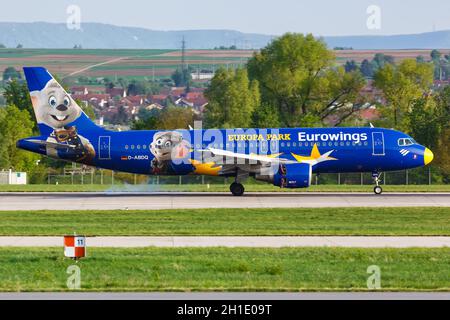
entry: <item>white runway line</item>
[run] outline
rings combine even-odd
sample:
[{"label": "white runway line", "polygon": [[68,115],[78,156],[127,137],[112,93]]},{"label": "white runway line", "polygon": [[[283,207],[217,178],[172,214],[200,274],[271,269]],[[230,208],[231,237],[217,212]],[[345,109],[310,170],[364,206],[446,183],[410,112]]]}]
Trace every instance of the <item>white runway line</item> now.
[{"label": "white runway line", "polygon": [[308,208],[331,207],[422,207],[426,206],[435,207],[450,207],[450,193],[388,193],[378,196],[371,193],[303,193],[292,192],[280,193],[258,193],[250,192],[241,197],[234,197],[228,193],[198,193],[179,192],[175,193],[167,192],[113,192],[105,193],[101,192],[87,193],[76,192],[72,193],[28,193],[0,193],[0,211],[11,210],[105,210],[118,210],[173,209],[227,208],[278,208],[301,207]]},{"label": "white runway line", "polygon": [[[88,237],[86,240],[87,247],[124,248],[153,247],[257,247],[271,248],[292,247],[334,247],[357,248],[409,248],[413,247],[430,248],[441,248],[450,247],[450,237],[429,236],[431,237],[409,236],[401,237],[379,236],[266,236],[173,236],[108,236],[104,237]],[[2,236],[0,239],[0,247],[63,247],[63,237],[42,237]]]}]

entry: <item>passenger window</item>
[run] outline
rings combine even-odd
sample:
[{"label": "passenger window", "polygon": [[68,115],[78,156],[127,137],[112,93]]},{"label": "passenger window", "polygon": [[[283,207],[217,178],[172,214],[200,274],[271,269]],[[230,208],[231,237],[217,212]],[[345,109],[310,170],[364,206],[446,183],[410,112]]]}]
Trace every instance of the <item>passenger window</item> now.
[{"label": "passenger window", "polygon": [[404,146],[405,145],[405,141],[404,140],[406,139],[401,138],[403,139],[399,139],[398,141],[398,145],[400,146]]},{"label": "passenger window", "polygon": [[125,145],[125,149],[128,150],[129,148],[129,146],[127,145]]}]

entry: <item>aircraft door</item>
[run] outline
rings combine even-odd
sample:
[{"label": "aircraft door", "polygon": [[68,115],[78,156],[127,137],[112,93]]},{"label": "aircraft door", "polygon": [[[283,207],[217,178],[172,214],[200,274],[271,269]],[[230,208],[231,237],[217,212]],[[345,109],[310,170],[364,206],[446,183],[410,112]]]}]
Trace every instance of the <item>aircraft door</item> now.
[{"label": "aircraft door", "polygon": [[98,146],[99,160],[107,160],[111,159],[110,150],[110,143],[111,137],[109,136],[101,136],[99,137]]},{"label": "aircraft door", "polygon": [[384,156],[385,154],[384,137],[384,133],[382,132],[372,132],[373,156]]}]

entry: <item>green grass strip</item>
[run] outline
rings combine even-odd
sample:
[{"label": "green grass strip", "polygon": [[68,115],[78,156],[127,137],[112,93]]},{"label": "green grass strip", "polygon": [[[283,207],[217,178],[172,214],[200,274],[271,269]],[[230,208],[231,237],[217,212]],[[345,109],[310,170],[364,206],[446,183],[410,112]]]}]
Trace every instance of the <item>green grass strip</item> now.
[{"label": "green grass strip", "polygon": [[340,235],[427,236],[450,236],[450,207],[420,207],[406,208],[305,208],[249,209],[192,209],[127,211],[121,210],[105,211],[0,211],[0,235],[6,236],[21,235],[26,236],[71,234],[75,232],[89,236],[124,235],[134,236],[195,235],[251,235],[255,236],[284,235]]},{"label": "green grass strip", "polygon": [[[368,266],[377,265],[381,271],[381,291],[450,291],[449,267],[450,263],[450,249],[355,249],[333,248],[292,248],[274,249],[254,248],[250,249],[236,248],[182,248],[104,249],[97,248],[88,250],[89,256],[78,263],[81,271],[81,291],[319,291],[367,291]],[[67,267],[75,263],[62,257],[62,249],[52,248],[0,248],[0,291],[67,291]]]}]

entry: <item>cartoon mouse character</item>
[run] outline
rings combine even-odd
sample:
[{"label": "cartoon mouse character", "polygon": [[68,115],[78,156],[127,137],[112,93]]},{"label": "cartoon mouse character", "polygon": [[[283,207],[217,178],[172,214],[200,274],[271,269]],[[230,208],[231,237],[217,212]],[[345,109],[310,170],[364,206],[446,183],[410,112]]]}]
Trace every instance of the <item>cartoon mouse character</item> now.
[{"label": "cartoon mouse character", "polygon": [[159,132],[154,135],[153,140],[150,146],[151,148],[151,152],[154,156],[154,158],[151,162],[152,174],[175,174],[174,163],[173,165],[172,159],[176,158],[180,159],[185,158],[189,151],[189,143],[183,139],[182,134],[175,131],[169,132]]},{"label": "cartoon mouse character", "polygon": [[55,80],[51,79],[45,88],[38,92],[34,92],[31,97],[38,123],[42,123],[50,127],[54,130],[47,139],[47,142],[62,144],[71,146],[71,148],[64,149],[47,146],[47,155],[51,157],[75,161],[87,164],[91,164],[95,156],[95,150],[89,140],[78,134],[75,126],[68,125],[78,119],[82,112],[80,108]]}]

